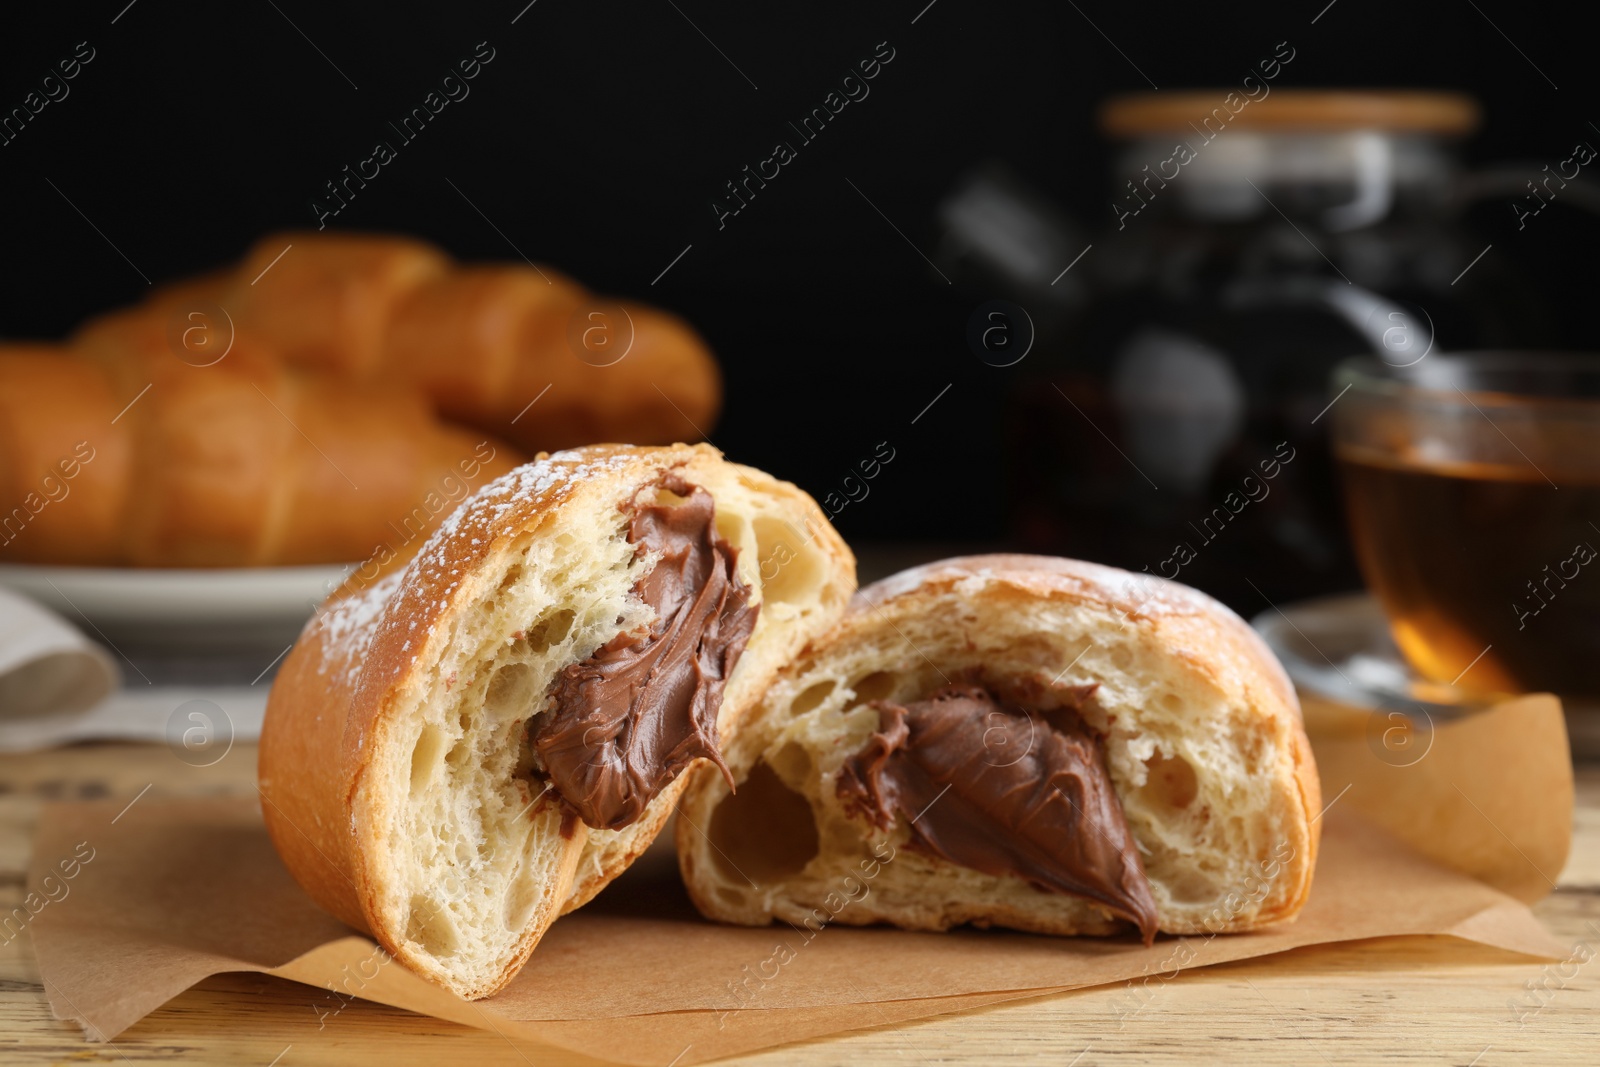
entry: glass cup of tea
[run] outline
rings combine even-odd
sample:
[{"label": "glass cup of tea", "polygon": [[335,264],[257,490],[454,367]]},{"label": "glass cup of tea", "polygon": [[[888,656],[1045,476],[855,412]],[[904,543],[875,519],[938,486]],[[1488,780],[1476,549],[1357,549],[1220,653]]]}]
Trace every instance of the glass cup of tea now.
[{"label": "glass cup of tea", "polygon": [[1356,553],[1365,580],[1380,603],[1399,649],[1425,679],[1484,694],[1549,691],[1593,703],[1600,692],[1600,354],[1506,351],[1432,355],[1406,367],[1393,366],[1374,356],[1347,360],[1334,371],[1334,441]]}]

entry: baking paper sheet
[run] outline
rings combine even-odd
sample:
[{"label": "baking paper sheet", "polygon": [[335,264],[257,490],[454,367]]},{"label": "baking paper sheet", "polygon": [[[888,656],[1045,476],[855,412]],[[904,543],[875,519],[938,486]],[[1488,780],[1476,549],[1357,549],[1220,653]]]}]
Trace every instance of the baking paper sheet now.
[{"label": "baking paper sheet", "polygon": [[1570,839],[1572,777],[1559,704],[1533,696],[1428,732],[1428,749],[1392,747],[1400,736],[1345,728],[1317,741],[1325,804],[1322,850],[1310,903],[1296,921],[1250,934],[1160,939],[1149,949],[1132,939],[1061,939],[975,929],[936,934],[830,926],[814,932],[781,925],[757,929],[720,926],[698,918],[679,882],[670,850],[655,848],[590,905],[555,924],[513,985],[495,998],[468,1004],[414,976],[369,940],[322,913],[294,883],[270,846],[256,804],[248,800],[163,802],[148,797],[119,815],[121,803],[55,805],[45,809],[35,841],[27,918],[48,997],[58,1016],[79,1021],[91,1039],[112,1038],[204,977],[227,971],[261,971],[307,984],[307,1026],[319,1026],[356,996],[612,1062],[689,1064],[792,1041],[1094,985],[1124,983],[1130,1013],[1158,986],[1193,968],[1323,943],[1406,935],[1449,935],[1535,956],[1558,958],[1568,949],[1543,930],[1526,905],[1553,887]]}]

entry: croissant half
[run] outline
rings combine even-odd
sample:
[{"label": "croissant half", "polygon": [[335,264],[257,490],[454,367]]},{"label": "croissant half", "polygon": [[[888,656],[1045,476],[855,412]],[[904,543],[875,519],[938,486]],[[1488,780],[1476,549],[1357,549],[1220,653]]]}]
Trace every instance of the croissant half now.
[{"label": "croissant half", "polygon": [[715,765],[744,712],[788,660],[841,615],[854,588],[854,560],[811,497],[761,472],[726,462],[709,445],[663,447],[593,446],[542,458],[496,481],[461,506],[405,568],[369,586],[354,583],[312,621],[286,660],[271,693],[260,750],[260,787],[268,830],[294,877],[330,912],[371,934],[411,968],[469,998],[489,995],[511,979],[552,921],[589,900],[649,845],[672,809],[691,763]]},{"label": "croissant half", "polygon": [[714,919],[757,926],[777,919],[798,926],[884,922],[929,931],[970,922],[1052,934],[1209,933],[1244,930],[1293,916],[1308,898],[1318,841],[1319,784],[1293,691],[1282,670],[1250,628],[1225,607],[1186,586],[1097,565],[1041,557],[1000,555],[956,559],[908,571],[863,590],[842,622],[783,670],[723,753],[738,793],[718,774],[697,770],[681,803],[677,844],[683,876],[700,911]]}]

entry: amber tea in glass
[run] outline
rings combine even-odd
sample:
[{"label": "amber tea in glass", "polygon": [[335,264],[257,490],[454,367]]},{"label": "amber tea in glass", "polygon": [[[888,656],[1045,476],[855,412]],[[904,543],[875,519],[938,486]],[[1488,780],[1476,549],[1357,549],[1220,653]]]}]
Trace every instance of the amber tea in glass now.
[{"label": "amber tea in glass", "polygon": [[1372,357],[1349,361],[1336,372],[1335,444],[1357,556],[1367,582],[1383,607],[1397,644],[1416,670],[1427,679],[1485,692],[1548,690],[1571,696],[1600,699],[1600,463],[1600,356],[1548,353],[1479,353],[1428,357],[1412,367],[1391,367]]}]

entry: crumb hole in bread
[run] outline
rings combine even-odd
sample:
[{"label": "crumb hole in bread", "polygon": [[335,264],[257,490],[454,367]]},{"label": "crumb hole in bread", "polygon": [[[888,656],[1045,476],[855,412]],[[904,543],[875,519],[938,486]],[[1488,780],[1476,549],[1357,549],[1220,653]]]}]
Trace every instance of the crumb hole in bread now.
[{"label": "crumb hole in bread", "polygon": [[727,879],[771,884],[800,873],[819,852],[818,835],[810,803],[801,795],[788,787],[765,761],[756,763],[736,793],[725,798],[712,813],[707,835],[713,847],[713,859]]},{"label": "crumb hole in bread", "polygon": [[1110,650],[1109,657],[1113,665],[1120,670],[1126,670],[1132,665],[1133,655],[1132,650],[1125,645],[1120,644],[1115,646]]},{"label": "crumb hole in bread", "polygon": [[1183,703],[1180,697],[1173,693],[1169,692],[1162,694],[1159,699],[1159,703],[1164,710],[1173,713],[1177,713],[1183,711]]},{"label": "crumb hole in bread", "polygon": [[893,672],[879,671],[864,676],[851,683],[852,696],[851,707],[877,700],[886,699],[893,695],[899,684],[899,676]]},{"label": "crumb hole in bread", "polygon": [[565,640],[576,617],[575,611],[570,608],[563,608],[542,617],[524,632],[524,638],[531,652],[540,653]]},{"label": "crumb hole in bread", "polygon": [[406,938],[424,948],[429,954],[440,957],[448,957],[456,952],[460,944],[458,931],[443,906],[423,894],[412,895],[406,926]]},{"label": "crumb hole in bread", "polygon": [[1163,879],[1169,896],[1174,903],[1190,905],[1209,903],[1220,895],[1217,886],[1201,872],[1179,866],[1176,872],[1168,871]]},{"label": "crumb hole in bread", "polygon": [[753,547],[753,537],[748,520],[731,510],[716,509],[714,516],[714,524],[717,534],[731,545],[740,550],[742,556],[748,555]]},{"label": "crumb hole in bread", "polygon": [[512,662],[497,668],[492,675],[485,694],[483,706],[484,711],[491,721],[502,721],[526,716],[537,695],[534,691],[534,672],[528,664]]},{"label": "crumb hole in bread", "polygon": [[817,683],[804,690],[791,704],[791,713],[795,716],[803,715],[817,708],[833,691],[836,683],[831,678]]},{"label": "crumb hole in bread", "polygon": [[1139,788],[1140,800],[1151,807],[1173,811],[1185,809],[1196,799],[1198,791],[1197,777],[1191,765],[1180,756],[1168,757],[1159,753],[1144,761],[1147,769],[1147,781]]},{"label": "crumb hole in bread", "polygon": [[432,725],[424,725],[413,749],[410,771],[410,790],[413,797],[426,787],[439,763],[444,744],[444,739],[438,728]]},{"label": "crumb hole in bread", "polygon": [[825,576],[824,560],[819,550],[788,522],[769,516],[757,516],[752,523],[764,599],[781,603],[803,603],[813,598],[821,586]]},{"label": "crumb hole in bread", "polygon": [[781,746],[778,750],[767,758],[773,770],[783,782],[797,790],[814,777],[814,765],[811,755],[803,745],[793,740]]},{"label": "crumb hole in bread", "polygon": [[719,508],[715,512],[714,523],[717,534],[737,550],[736,571],[741,582],[759,593],[762,584],[759,579],[760,567],[756,542],[748,521],[731,509],[724,510]]}]

